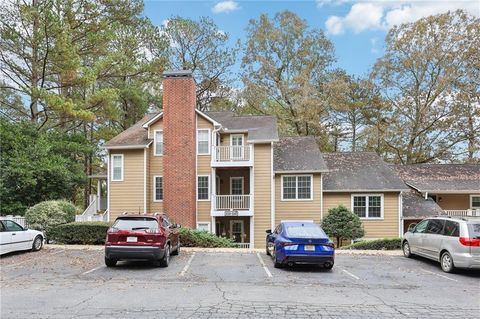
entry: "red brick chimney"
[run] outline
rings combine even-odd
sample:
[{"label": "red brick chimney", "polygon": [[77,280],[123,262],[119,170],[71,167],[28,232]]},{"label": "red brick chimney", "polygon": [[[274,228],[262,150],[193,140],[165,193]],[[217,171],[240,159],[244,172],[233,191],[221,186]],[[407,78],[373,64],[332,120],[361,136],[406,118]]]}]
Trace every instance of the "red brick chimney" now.
[{"label": "red brick chimney", "polygon": [[163,89],[164,153],[163,158],[164,201],[164,212],[170,216],[173,221],[187,227],[196,228],[196,117],[195,113],[196,99],[196,87],[191,71],[164,72]]}]

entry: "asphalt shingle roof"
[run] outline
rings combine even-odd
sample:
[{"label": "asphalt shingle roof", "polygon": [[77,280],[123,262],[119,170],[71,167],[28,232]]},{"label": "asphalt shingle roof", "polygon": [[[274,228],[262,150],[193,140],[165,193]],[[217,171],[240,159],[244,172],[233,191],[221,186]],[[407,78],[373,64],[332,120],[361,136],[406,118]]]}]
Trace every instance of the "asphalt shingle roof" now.
[{"label": "asphalt shingle roof", "polygon": [[223,132],[228,133],[228,131],[243,130],[248,131],[248,141],[254,142],[259,141],[278,141],[279,137],[278,138],[277,118],[274,116],[269,116],[259,115],[261,116],[251,115],[241,116],[237,115],[233,112],[227,111],[221,112],[206,112],[207,115],[222,125]]},{"label": "asphalt shingle roof", "polygon": [[476,191],[480,192],[480,164],[413,164],[411,165],[396,165],[395,169],[408,185],[420,191],[453,191],[457,192],[466,191]]},{"label": "asphalt shingle roof", "polygon": [[159,113],[151,113],[146,115],[139,121],[107,142],[105,146],[108,147],[124,146],[137,145],[147,145],[152,141],[147,138],[147,130],[142,127],[144,123],[148,122],[151,119]]},{"label": "asphalt shingle roof", "polygon": [[412,189],[403,193],[403,217],[407,219],[420,219],[437,215],[441,215],[445,214],[441,208],[431,198],[425,199],[422,195]]},{"label": "asphalt shingle roof", "polygon": [[303,137],[291,137],[283,138],[278,142],[274,144],[274,171],[277,172],[298,171],[305,172],[323,172],[327,170],[326,164],[316,142],[313,136],[307,136]]},{"label": "asphalt shingle roof", "polygon": [[326,162],[329,172],[324,175],[323,182],[324,191],[393,191],[408,190],[408,188],[391,167],[386,163],[374,152],[348,152],[344,153],[338,152],[336,153],[324,153],[323,156]]}]

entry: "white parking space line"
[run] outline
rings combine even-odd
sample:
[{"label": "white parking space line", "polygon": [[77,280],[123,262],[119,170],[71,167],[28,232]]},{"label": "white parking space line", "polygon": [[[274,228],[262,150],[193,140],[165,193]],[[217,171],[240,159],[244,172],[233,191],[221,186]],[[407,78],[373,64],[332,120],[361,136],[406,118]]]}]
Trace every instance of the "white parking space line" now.
[{"label": "white parking space line", "polygon": [[195,255],[195,252],[193,252],[191,256],[188,260],[185,266],[179,275],[181,277],[185,276],[185,275],[189,268]]},{"label": "white parking space line", "polygon": [[264,261],[260,255],[260,253],[257,253],[257,256],[260,262],[268,277],[272,277],[272,274],[271,273],[264,262]]},{"label": "white parking space line", "polygon": [[421,269],[421,270],[427,273],[435,275],[445,279],[453,281],[458,282],[458,280],[451,278],[441,274],[439,274],[435,272],[429,271],[422,268]]},{"label": "white parking space line", "polygon": [[80,275],[85,275],[95,271],[99,269],[105,267],[102,265],[97,267],[96,267],[87,271],[86,271]]},{"label": "white parking space line", "polygon": [[359,277],[344,269],[342,269],[343,272],[355,279],[357,280],[361,279]]}]

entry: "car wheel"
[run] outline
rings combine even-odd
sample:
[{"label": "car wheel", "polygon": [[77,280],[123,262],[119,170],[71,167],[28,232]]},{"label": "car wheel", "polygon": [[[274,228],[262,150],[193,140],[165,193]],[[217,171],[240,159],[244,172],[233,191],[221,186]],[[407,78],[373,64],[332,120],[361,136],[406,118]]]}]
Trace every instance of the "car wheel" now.
[{"label": "car wheel", "polygon": [[117,263],[117,260],[113,259],[112,259],[105,257],[105,265],[108,267],[115,267]]},{"label": "car wheel", "polygon": [[171,253],[171,255],[179,255],[180,251],[180,238],[178,238],[177,243],[176,250]]},{"label": "car wheel", "polygon": [[273,251],[273,255],[272,255],[274,263],[274,267],[277,268],[282,268],[283,266],[283,264],[277,261],[276,248],[274,248]]},{"label": "car wheel", "polygon": [[440,264],[441,262],[441,267],[443,271],[449,273],[453,272],[455,268],[454,264],[453,259],[449,253],[450,252],[444,252],[441,257]]},{"label": "car wheel", "polygon": [[328,263],[327,265],[323,265],[324,269],[331,270],[333,268],[334,264],[332,263]]},{"label": "car wheel", "polygon": [[170,258],[170,245],[167,245],[165,249],[165,252],[163,257],[159,261],[158,266],[163,267],[168,267]]},{"label": "car wheel", "polygon": [[36,236],[33,242],[32,247],[32,251],[38,251],[42,249],[43,245],[43,238],[39,235],[37,236]]},{"label": "car wheel", "polygon": [[412,257],[412,255],[408,241],[404,241],[403,245],[402,246],[403,253],[405,257],[410,258]]}]

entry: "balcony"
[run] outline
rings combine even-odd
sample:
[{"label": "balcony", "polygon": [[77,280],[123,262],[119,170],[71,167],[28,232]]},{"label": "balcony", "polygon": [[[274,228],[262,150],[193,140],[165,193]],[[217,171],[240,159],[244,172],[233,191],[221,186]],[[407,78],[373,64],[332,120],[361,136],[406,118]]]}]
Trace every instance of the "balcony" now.
[{"label": "balcony", "polygon": [[225,217],[234,216],[253,216],[253,212],[251,208],[251,204],[253,203],[253,195],[213,195],[212,200],[212,216],[227,216]]},{"label": "balcony", "polygon": [[476,216],[480,217],[480,209],[468,209],[466,210],[444,210],[445,212],[448,216],[467,217],[472,216]]},{"label": "balcony", "polygon": [[252,145],[240,146],[225,146],[213,146],[212,167],[218,167],[241,166],[253,166],[252,151]]}]

